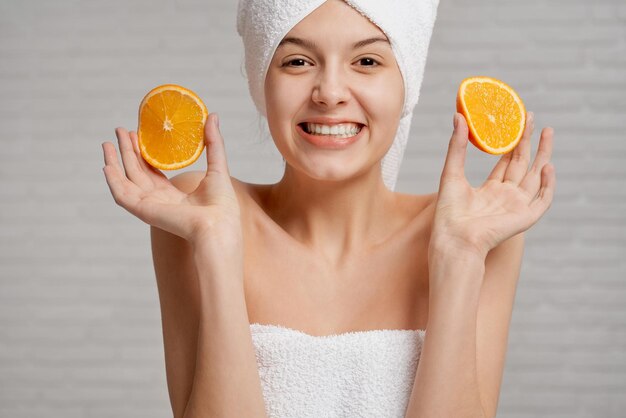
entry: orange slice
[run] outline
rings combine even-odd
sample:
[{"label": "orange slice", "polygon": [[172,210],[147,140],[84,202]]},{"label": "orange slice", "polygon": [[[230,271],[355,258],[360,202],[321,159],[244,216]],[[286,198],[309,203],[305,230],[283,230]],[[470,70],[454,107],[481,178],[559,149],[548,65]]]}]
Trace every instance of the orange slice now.
[{"label": "orange slice", "polygon": [[469,140],[478,148],[485,152],[496,155],[507,153],[516,147],[522,137],[525,128],[526,118],[526,110],[524,104],[515,90],[505,83],[492,77],[482,76],[464,78],[459,87],[456,101],[457,111],[465,116],[469,130]]},{"label": "orange slice", "polygon": [[173,170],[185,167],[196,161],[204,150],[204,127],[208,114],[208,110],[200,98],[192,91],[178,85],[170,84],[165,84],[152,89],[143,99],[139,108],[139,124],[137,132],[140,151],[144,160],[154,167],[165,170]]}]

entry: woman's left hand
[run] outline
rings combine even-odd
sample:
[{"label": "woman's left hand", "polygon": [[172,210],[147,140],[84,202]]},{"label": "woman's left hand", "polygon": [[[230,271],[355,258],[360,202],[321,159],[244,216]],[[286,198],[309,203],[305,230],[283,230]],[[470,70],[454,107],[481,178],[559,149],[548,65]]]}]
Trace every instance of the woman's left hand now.
[{"label": "woman's left hand", "polygon": [[529,168],[531,141],[534,125],[531,114],[527,116],[526,128],[522,138],[514,149],[501,157],[484,183],[479,188],[473,188],[466,179],[464,169],[468,140],[468,125],[462,114],[457,113],[458,121],[450,142],[443,171],[441,176],[430,244],[432,248],[448,251],[466,251],[483,259],[490,250],[509,238],[528,229],[537,222],[550,207],[554,193],[556,181],[554,166],[550,163],[554,130],[548,127],[542,130],[540,141],[533,165]]}]

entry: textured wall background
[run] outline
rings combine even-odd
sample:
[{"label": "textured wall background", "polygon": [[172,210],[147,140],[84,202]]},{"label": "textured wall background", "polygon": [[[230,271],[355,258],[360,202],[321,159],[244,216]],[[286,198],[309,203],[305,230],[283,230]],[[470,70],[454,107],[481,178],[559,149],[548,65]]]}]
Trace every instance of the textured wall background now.
[{"label": "textured wall background", "polygon": [[[150,255],[148,227],[114,204],[104,180],[101,141],[115,141],[115,126],[136,129],[138,104],[145,93],[160,83],[178,83],[198,92],[211,111],[219,111],[232,175],[245,181],[265,184],[279,180],[283,163],[272,142],[257,138],[255,113],[241,70],[243,49],[235,29],[235,0],[199,0],[23,1],[0,0],[0,417],[30,417],[171,417],[165,375],[158,295]],[[620,0],[524,0],[441,0],[422,91],[397,191],[426,194],[436,190],[452,128],[456,88],[464,76],[486,74],[505,80],[516,89],[536,116],[533,157],[542,127],[555,128],[556,197],[551,209],[529,233],[512,323],[499,415],[504,418],[541,417],[559,418],[623,417],[626,409],[626,129],[626,3]],[[482,183],[497,160],[469,146],[467,174],[474,187]],[[204,169],[204,157],[188,169]]]}]

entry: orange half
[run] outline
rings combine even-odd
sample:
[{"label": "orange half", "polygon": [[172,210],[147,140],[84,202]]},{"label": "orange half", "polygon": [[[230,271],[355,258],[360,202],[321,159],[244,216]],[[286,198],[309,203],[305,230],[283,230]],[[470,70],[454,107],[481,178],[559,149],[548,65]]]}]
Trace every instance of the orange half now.
[{"label": "orange half", "polygon": [[526,110],[523,102],[514,89],[505,83],[492,77],[482,76],[477,76],[464,79],[459,86],[456,103],[457,111],[465,116],[469,130],[469,140],[478,148],[487,153],[496,155],[506,153],[515,148],[523,136],[526,120]]},{"label": "orange half", "polygon": [[164,170],[173,170],[182,168],[192,164],[197,160],[204,150],[204,127],[208,114],[208,110],[200,98],[191,90],[175,84],[165,84],[152,89],[143,99],[139,108],[139,124],[137,132],[140,151],[144,160],[154,167]]}]

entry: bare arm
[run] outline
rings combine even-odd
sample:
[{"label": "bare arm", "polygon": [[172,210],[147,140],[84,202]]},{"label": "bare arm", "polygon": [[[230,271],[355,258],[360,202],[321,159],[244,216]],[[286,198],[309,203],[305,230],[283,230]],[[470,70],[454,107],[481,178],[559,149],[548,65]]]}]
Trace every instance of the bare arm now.
[{"label": "bare arm", "polygon": [[[520,272],[524,245],[523,233],[510,238],[489,252],[485,260],[472,257],[464,259],[452,251],[452,257],[440,253],[433,256],[431,266],[431,281],[428,329],[414,385],[414,393],[406,417],[429,416],[436,412],[441,416],[463,417],[467,416],[496,417],[508,342],[508,337],[515,294]],[[478,409],[476,394],[479,395],[483,414]],[[485,273],[480,280],[481,269]],[[431,347],[443,347],[435,350]]]},{"label": "bare arm", "polygon": [[[240,252],[226,255],[224,248],[232,248],[231,244],[220,248],[220,261],[212,263],[214,249],[206,247],[204,251],[186,240],[155,227],[151,227],[152,249],[160,300],[168,387],[174,417],[249,416],[264,416],[264,414],[245,413],[231,407],[233,401],[239,408],[244,406],[242,399],[246,398],[258,408],[259,402],[249,395],[261,392],[255,357],[252,381],[259,381],[251,390],[245,383],[251,372],[249,367],[243,372],[240,367],[246,363],[239,360],[237,350],[231,350],[232,343],[238,348],[251,344],[246,306],[243,302],[243,279],[239,261],[228,261],[238,259]],[[201,178],[188,171],[171,178],[172,183],[183,192],[188,192],[196,188]],[[248,334],[243,336],[244,344],[238,343],[241,333],[232,333],[243,329],[239,324],[243,324]],[[225,283],[233,286],[213,286],[214,283]],[[216,268],[225,264],[226,268]],[[221,246],[215,243],[213,248]],[[219,379],[227,379],[224,383]]]},{"label": "bare arm", "polygon": [[528,118],[523,139],[513,151],[503,155],[481,187],[473,189],[465,177],[464,164],[468,139],[468,126],[462,115],[458,115],[441,178],[429,248],[429,315],[426,335],[406,416],[411,418],[424,417],[495,417],[504,363],[509,326],[523,250],[523,234],[550,208],[556,183],[553,165],[549,163],[552,150],[552,129],[544,129],[533,166],[529,169],[532,118]]},{"label": "bare arm", "polygon": [[479,392],[476,362],[476,330],[480,285],[484,271],[484,262],[478,259],[449,256],[444,253],[438,253],[429,258],[430,283],[429,316],[426,334],[406,415],[407,418],[428,417],[485,417]]},{"label": "bare arm", "polygon": [[151,230],[154,262],[160,300],[168,387],[174,418],[217,417],[265,417],[264,403],[251,336],[244,296],[241,265],[224,254],[219,263],[214,261],[213,250],[207,251],[191,245],[185,240],[154,227]]},{"label": "bare arm", "polygon": [[[182,238],[152,226],[150,230],[151,234],[153,261],[159,296],[162,326],[167,383],[172,411],[175,418],[182,417],[191,392],[195,369],[199,319],[200,315],[200,303],[197,274],[193,262],[191,247],[187,241]],[[173,183],[177,182],[175,177]]]},{"label": "bare arm", "polygon": [[[229,254],[220,254],[215,249],[200,245],[194,248],[193,255],[200,285],[200,314],[196,360],[192,391],[183,418],[210,417],[266,417],[265,407],[251,334],[245,301],[243,283],[243,262],[239,256],[231,258]],[[235,259],[241,261],[226,263],[222,261]],[[213,239],[210,245],[219,244],[219,240]],[[217,262],[215,254],[219,254],[222,262]]]},{"label": "bare arm", "polygon": [[148,165],[141,157],[137,135],[122,128],[116,129],[123,166],[119,162],[115,146],[107,141],[102,144],[105,163],[103,170],[109,188],[116,203],[138,218],[151,226],[153,256],[161,307],[168,386],[175,418],[250,417],[260,417],[265,415],[262,393],[248,321],[243,288],[243,238],[239,202],[227,165],[224,142],[218,127],[217,115],[210,114],[204,127],[207,161],[207,171],[193,186],[181,175],[171,181],[159,170]]}]

